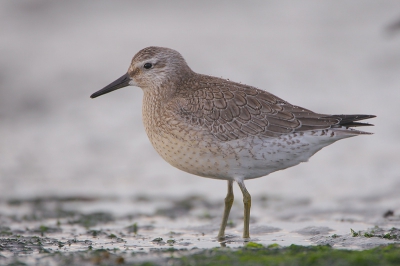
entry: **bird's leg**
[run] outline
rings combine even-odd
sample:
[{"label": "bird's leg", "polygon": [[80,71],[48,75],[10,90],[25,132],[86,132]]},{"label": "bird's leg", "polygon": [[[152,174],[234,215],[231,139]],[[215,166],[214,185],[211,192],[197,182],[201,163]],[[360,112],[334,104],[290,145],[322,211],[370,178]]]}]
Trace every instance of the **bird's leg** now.
[{"label": "bird's leg", "polygon": [[230,211],[234,200],[233,187],[233,181],[229,180],[228,183],[228,191],[225,200],[225,204],[223,217],[219,232],[218,236],[218,240],[223,240],[225,236],[225,230],[227,223]]},{"label": "bird's leg", "polygon": [[244,209],[244,225],[243,238],[250,238],[249,231],[250,214],[251,202],[251,196],[247,190],[243,181],[244,180],[236,180],[241,190],[243,195]]}]

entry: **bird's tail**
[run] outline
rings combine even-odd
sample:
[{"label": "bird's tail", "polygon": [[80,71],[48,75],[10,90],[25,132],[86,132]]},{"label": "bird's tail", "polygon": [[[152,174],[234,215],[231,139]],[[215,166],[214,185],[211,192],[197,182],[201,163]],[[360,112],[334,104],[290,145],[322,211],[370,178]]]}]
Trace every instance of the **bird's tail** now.
[{"label": "bird's tail", "polygon": [[376,117],[375,115],[362,115],[359,114],[355,115],[333,115],[328,117],[339,119],[340,121],[339,123],[331,127],[340,129],[339,128],[343,130],[347,133],[354,134],[354,135],[365,134],[374,134],[372,133],[366,132],[353,129],[351,128],[353,127],[368,126],[373,126],[373,124],[358,122],[357,121],[368,119]]}]

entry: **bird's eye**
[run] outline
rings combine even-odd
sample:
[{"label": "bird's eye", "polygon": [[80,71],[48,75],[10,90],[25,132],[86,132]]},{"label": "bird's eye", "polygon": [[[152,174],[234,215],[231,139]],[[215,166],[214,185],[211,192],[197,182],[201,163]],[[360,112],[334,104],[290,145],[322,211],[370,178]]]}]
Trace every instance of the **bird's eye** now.
[{"label": "bird's eye", "polygon": [[143,67],[146,69],[148,69],[152,68],[153,65],[150,63],[145,63]]}]

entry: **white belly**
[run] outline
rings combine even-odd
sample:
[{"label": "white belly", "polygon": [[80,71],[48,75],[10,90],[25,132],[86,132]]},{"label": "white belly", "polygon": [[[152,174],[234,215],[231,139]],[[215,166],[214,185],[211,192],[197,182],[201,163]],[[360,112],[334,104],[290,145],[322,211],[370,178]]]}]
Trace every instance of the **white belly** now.
[{"label": "white belly", "polygon": [[328,145],[338,140],[352,135],[337,134],[337,131],[327,130],[312,132],[294,133],[277,138],[268,138],[252,137],[226,142],[196,141],[189,141],[179,140],[171,136],[153,136],[152,143],[159,154],[168,162],[175,167],[192,174],[217,179],[232,180],[236,178],[245,179],[251,179],[267,175],[273,172],[293,166],[306,161],[319,150]]}]

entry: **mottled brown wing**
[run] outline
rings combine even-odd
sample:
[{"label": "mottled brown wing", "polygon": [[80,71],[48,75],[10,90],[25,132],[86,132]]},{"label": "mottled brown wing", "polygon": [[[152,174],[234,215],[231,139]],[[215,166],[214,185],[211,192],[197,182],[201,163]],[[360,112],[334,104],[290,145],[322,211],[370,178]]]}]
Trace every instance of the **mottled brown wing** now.
[{"label": "mottled brown wing", "polygon": [[276,137],[287,133],[318,129],[325,129],[339,123],[340,119],[315,113],[311,111],[291,104],[265,91],[244,85],[231,82],[208,84],[185,95],[186,101],[184,105],[181,105],[181,114],[185,120],[189,121],[193,125],[204,127],[220,140],[225,141],[233,140],[251,136]]}]

